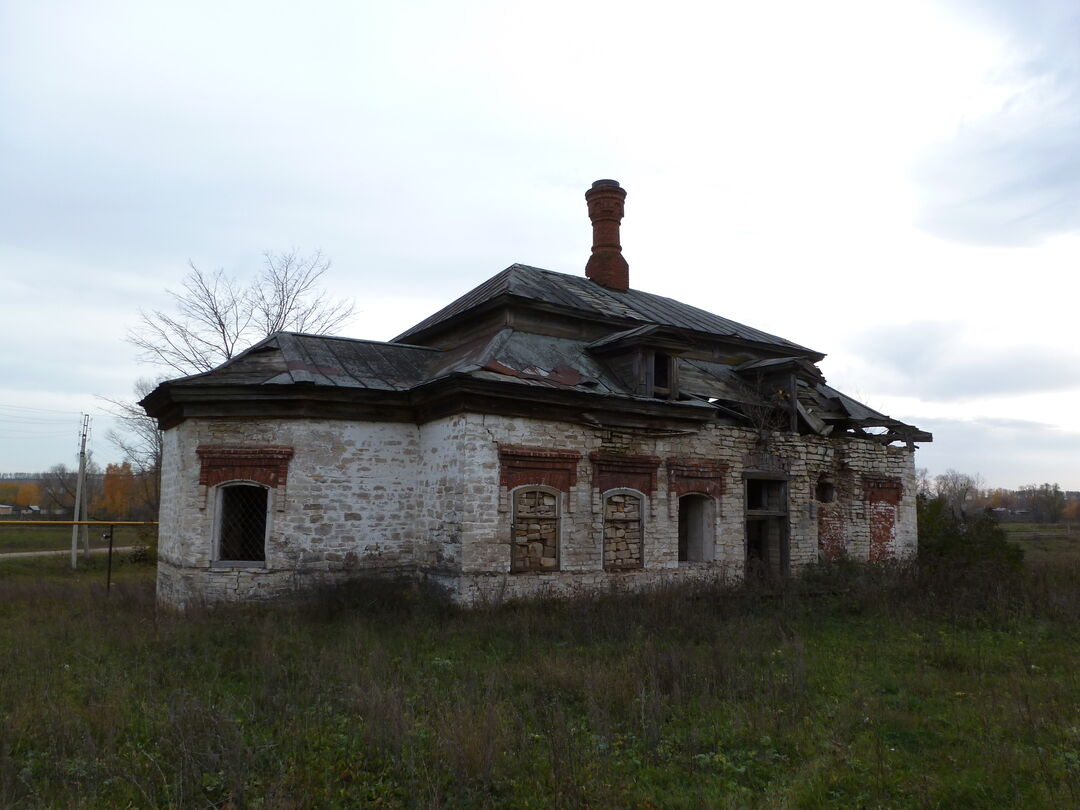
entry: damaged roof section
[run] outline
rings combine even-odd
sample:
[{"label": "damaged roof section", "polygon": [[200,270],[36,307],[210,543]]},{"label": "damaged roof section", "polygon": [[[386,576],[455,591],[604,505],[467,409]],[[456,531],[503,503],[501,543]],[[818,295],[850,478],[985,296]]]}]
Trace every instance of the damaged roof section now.
[{"label": "damaged roof section", "polygon": [[732,366],[695,360],[681,361],[688,367],[680,372],[681,386],[686,393],[706,399],[729,412],[737,414],[746,422],[762,429],[783,429],[826,436],[851,436],[889,444],[893,442],[932,442],[932,434],[885,415],[828,386],[819,369],[803,357],[759,359]]},{"label": "damaged roof section", "polygon": [[[506,329],[448,350],[398,343],[388,343],[293,333],[276,333],[215,370],[168,382],[160,390],[186,390],[197,396],[198,389],[244,388],[257,398],[255,387],[264,390],[311,386],[321,388],[406,394],[442,381],[469,379],[519,389],[521,397],[529,397],[528,389],[550,389],[583,394],[598,401],[588,409],[591,414],[617,407],[617,401],[656,402],[656,397],[644,396],[603,360],[607,350],[617,351],[637,343],[692,348],[692,343],[669,328],[647,325],[589,342]],[[818,368],[803,355],[747,361],[736,365],[684,357],[676,357],[678,390],[664,405],[709,414],[713,420],[770,430],[792,430],[825,436],[851,436],[884,443],[932,441],[931,435],[876,411],[827,385]],[[160,396],[157,392],[146,400],[149,409]]]},{"label": "damaged roof section", "polygon": [[584,193],[594,238],[584,276],[553,272],[522,264],[511,265],[388,343],[285,332],[276,333],[212,371],[162,383],[140,403],[164,428],[191,417],[257,418],[267,416],[425,422],[450,414],[468,412],[628,426],[657,431],[695,431],[708,422],[811,435],[868,439],[885,443],[931,441],[931,435],[879,413],[829,387],[816,364],[825,354],[674,299],[633,289],[619,235],[626,192],[617,181],[602,178]]}]

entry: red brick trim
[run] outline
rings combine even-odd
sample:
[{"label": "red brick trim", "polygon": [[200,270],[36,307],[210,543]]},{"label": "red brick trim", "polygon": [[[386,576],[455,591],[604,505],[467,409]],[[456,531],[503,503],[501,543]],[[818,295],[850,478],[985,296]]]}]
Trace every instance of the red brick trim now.
[{"label": "red brick trim", "polygon": [[593,487],[602,492],[612,489],[633,489],[647,494],[657,491],[657,471],[661,460],[655,456],[640,456],[628,455],[624,456],[608,455],[592,451],[590,458],[593,464]]},{"label": "red brick trim", "polygon": [[862,476],[863,499],[870,502],[887,502],[894,505],[899,504],[903,494],[903,487],[900,478],[878,476]]},{"label": "red brick trim", "polygon": [[201,462],[199,485],[211,486],[233,480],[252,480],[272,488],[287,484],[288,464],[294,453],[293,447],[279,446],[200,445],[196,450]]},{"label": "red brick trim", "polygon": [[544,485],[566,492],[576,484],[577,464],[581,457],[580,452],[540,447],[513,445],[500,445],[500,485],[509,489],[526,485]]},{"label": "red brick trim", "polygon": [[676,496],[694,493],[703,493],[718,499],[724,493],[724,484],[728,466],[722,463],[705,460],[669,457],[667,461],[669,484],[669,491]]}]

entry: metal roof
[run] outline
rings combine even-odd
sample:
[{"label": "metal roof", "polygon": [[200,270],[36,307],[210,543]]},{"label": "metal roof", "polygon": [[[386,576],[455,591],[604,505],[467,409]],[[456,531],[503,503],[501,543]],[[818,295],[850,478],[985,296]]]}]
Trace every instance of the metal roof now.
[{"label": "metal roof", "polygon": [[583,276],[559,273],[519,264],[514,264],[394,339],[393,342],[403,341],[503,296],[538,302],[575,311],[587,317],[669,326],[714,336],[732,338],[754,343],[780,347],[800,354],[822,357],[821,353],[673,299],[638,290],[619,291],[606,288]]},{"label": "metal roof", "polygon": [[389,391],[406,391],[427,380],[441,353],[433,348],[279,331],[212,371],[171,381],[169,385],[192,386],[245,384],[256,385],[285,385],[307,383],[319,385]]},{"label": "metal roof", "polygon": [[[200,388],[214,386],[277,386],[310,385],[384,392],[405,392],[448,377],[465,377],[527,387],[557,389],[622,400],[652,400],[638,393],[631,381],[620,379],[591,349],[587,341],[532,334],[505,328],[488,338],[446,350],[399,343],[389,343],[297,333],[277,332],[212,371],[162,383],[161,387]],[[680,390],[688,398],[667,404],[685,408],[720,408],[718,400],[730,403],[761,404],[760,398],[738,375],[736,367],[724,363],[679,359]],[[821,419],[856,424],[905,426],[822,383],[808,385],[800,380],[800,401]]]}]

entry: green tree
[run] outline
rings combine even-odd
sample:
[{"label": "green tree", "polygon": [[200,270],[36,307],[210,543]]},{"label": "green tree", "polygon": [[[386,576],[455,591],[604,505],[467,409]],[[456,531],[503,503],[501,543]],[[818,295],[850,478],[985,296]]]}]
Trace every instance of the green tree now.
[{"label": "green tree", "polygon": [[945,497],[917,499],[918,519],[919,557],[922,562],[968,566],[979,564],[996,565],[1011,569],[1019,568],[1023,559],[1023,549],[1009,542],[1006,533],[991,516],[982,513],[964,518],[959,517]]}]

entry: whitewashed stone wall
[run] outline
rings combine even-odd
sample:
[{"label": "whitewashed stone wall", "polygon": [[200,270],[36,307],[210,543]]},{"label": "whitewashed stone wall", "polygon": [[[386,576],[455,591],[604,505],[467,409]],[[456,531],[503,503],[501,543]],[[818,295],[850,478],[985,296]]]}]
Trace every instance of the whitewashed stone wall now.
[{"label": "whitewashed stone wall", "polygon": [[[762,442],[756,431],[712,424],[691,435],[659,437],[572,424],[464,413],[425,424],[365,423],[313,419],[236,421],[190,419],[165,433],[158,583],[159,601],[174,606],[225,600],[269,597],[369,571],[414,576],[439,584],[461,601],[472,602],[601,588],[635,588],[665,581],[740,576],[745,563],[743,461],[749,452],[783,459],[789,470],[790,559],[792,570],[818,559],[818,505],[814,500],[816,482],[823,473],[835,480],[844,551],[858,560],[869,557],[871,505],[863,492],[863,475],[900,479],[903,490],[889,551],[899,558],[914,554],[916,547],[914,463],[910,451],[862,440],[774,435]],[[591,451],[721,462],[726,465],[723,494],[716,503],[712,563],[678,562],[678,507],[663,463],[658,467],[655,492],[643,492],[643,568],[609,573],[603,570],[603,495],[593,487]],[[198,445],[282,445],[294,448],[286,484],[271,492],[271,522],[265,565],[255,568],[213,563],[215,488],[199,486]],[[577,451],[576,484],[560,496],[560,570],[511,573],[512,492],[500,485],[499,444]]]},{"label": "whitewashed stone wall", "polygon": [[[214,421],[190,419],[165,433],[159,542],[158,597],[164,603],[182,606],[191,603],[274,596],[358,570],[412,571],[415,567],[417,468],[420,452],[420,432],[418,426],[393,423],[354,423],[331,420]],[[199,445],[284,445],[294,447],[286,484],[271,490],[266,565],[255,567],[213,563],[214,520],[217,507],[216,488],[199,485],[200,461],[195,451]]]},{"label": "whitewashed stone wall", "polygon": [[[469,485],[472,518],[461,539],[467,564],[459,575],[434,578],[464,602],[481,602],[533,595],[570,593],[599,587],[636,588],[669,580],[740,577],[745,564],[744,455],[759,452],[784,459],[789,465],[790,564],[793,571],[819,558],[815,486],[822,472],[838,480],[845,531],[845,552],[857,560],[869,558],[871,505],[863,499],[862,475],[900,479],[904,494],[897,510],[894,553],[897,558],[911,557],[917,549],[914,455],[905,448],[887,447],[873,441],[773,434],[762,444],[756,431],[728,426],[708,425],[693,435],[659,438],[635,432],[612,432],[587,426],[486,415],[461,416],[457,434],[472,455],[469,462],[474,476]],[[613,572],[602,570],[603,524],[602,493],[593,490],[590,452],[610,450],[628,454],[724,462],[728,465],[724,491],[715,510],[715,559],[709,563],[678,562],[678,498],[668,493],[668,479],[662,463],[657,476],[657,492],[645,493],[643,569]],[[512,493],[498,486],[498,444],[580,451],[576,485],[564,496],[560,571],[510,573]]]}]

